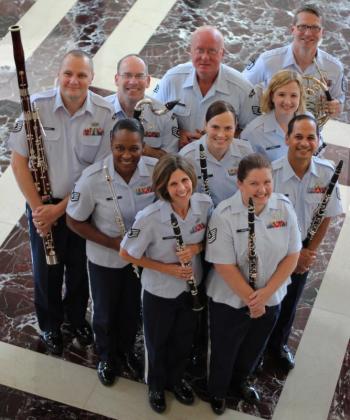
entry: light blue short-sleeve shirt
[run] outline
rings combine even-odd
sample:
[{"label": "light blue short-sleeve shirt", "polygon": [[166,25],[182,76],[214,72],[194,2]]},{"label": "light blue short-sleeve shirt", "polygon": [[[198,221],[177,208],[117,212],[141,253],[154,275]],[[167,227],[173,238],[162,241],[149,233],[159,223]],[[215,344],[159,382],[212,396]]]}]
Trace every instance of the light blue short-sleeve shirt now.
[{"label": "light blue short-sleeve shirt", "polygon": [[[261,288],[265,286],[281,261],[285,256],[301,251],[301,238],[296,216],[292,205],[288,199],[281,194],[273,193],[265,207],[259,216],[255,216],[255,242],[257,258],[257,273],[256,289]],[[245,279],[248,279],[248,216],[247,207],[243,205],[240,190],[234,196],[220,203],[213,213],[208,226],[206,253],[206,260],[211,263],[236,265]],[[226,304],[235,308],[240,308],[246,305],[240,298],[228,285],[213,267],[208,276],[207,294],[216,302]],[[290,282],[289,276],[266,304],[273,307],[281,302],[286,293],[287,286]]]},{"label": "light blue short-sleeve shirt", "polygon": [[157,99],[164,103],[178,99],[185,107],[177,105],[173,110],[178,120],[179,128],[185,130],[193,132],[197,129],[203,130],[205,125],[205,115],[208,108],[212,103],[218,100],[224,100],[233,105],[237,115],[241,129],[259,114],[258,99],[252,85],[237,71],[221,63],[217,78],[210,89],[204,97],[203,96],[198,85],[195,69],[191,61],[174,67],[166,72],[159,84],[155,87],[154,94]]},{"label": "light blue short-sleeve shirt", "polygon": [[222,201],[232,196],[237,190],[237,171],[239,163],[244,156],[254,153],[249,143],[240,139],[234,139],[230,145],[228,150],[221,160],[218,160],[209,152],[207,144],[207,135],[203,135],[201,139],[190,143],[180,150],[179,154],[189,159],[194,165],[198,179],[197,192],[204,192],[204,187],[201,174],[199,144],[203,145],[205,151],[207,167],[209,189],[215,207]]},{"label": "light blue short-sleeve shirt", "polygon": [[[111,181],[116,195],[125,230],[129,230],[133,223],[137,212],[143,209],[154,201],[154,194],[152,190],[152,173],[157,160],[149,157],[141,157],[133,176],[128,183],[115,171],[112,154],[86,169],[76,184],[67,207],[67,214],[77,221],[86,221],[91,215],[91,223],[103,233],[111,237],[118,237],[122,236],[120,223],[117,223],[113,198],[104,168],[106,166],[111,177]],[[129,264],[120,257],[118,252],[87,239],[86,246],[87,256],[90,261],[101,266],[115,268],[120,268]]]},{"label": "light blue short-sleeve shirt", "polygon": [[[281,193],[288,197],[294,206],[297,216],[302,235],[302,239],[305,239],[312,217],[314,211],[320,202],[334,172],[334,167],[332,163],[327,160],[316,157],[313,157],[309,168],[301,180],[296,174],[289,163],[287,156],[272,163],[273,171],[274,191]],[[342,214],[342,208],[338,184],[336,185],[330,199],[325,211],[325,217],[332,217]]]},{"label": "light blue short-sleeve shirt", "polygon": [[[144,142],[151,147],[164,150],[169,153],[174,153],[178,152],[178,142],[179,138],[177,121],[175,115],[170,111],[162,115],[157,115],[152,112],[150,106],[145,105],[142,114],[142,122],[145,131]],[[127,118],[120,104],[117,94],[113,94],[104,98],[106,100],[114,107],[116,120]],[[154,108],[158,109],[162,108],[162,104],[158,101],[152,98]]]},{"label": "light blue short-sleeve shirt", "polygon": [[[138,213],[134,224],[122,241],[121,246],[132,256],[139,259],[143,256],[165,263],[178,263],[179,261],[176,255],[176,241],[170,219],[170,215],[173,211],[169,202],[159,200]],[[212,201],[206,194],[194,193],[190,200],[190,208],[184,221],[179,215],[177,218],[182,235],[185,244],[194,244],[202,242],[205,238],[205,234],[207,225],[208,218],[212,208]],[[141,278],[143,288],[150,293],[160,297],[169,298],[175,298],[188,289],[186,282],[178,278],[144,267]],[[202,271],[200,259],[200,255],[198,254],[192,258],[192,265],[194,274],[197,284],[201,282]]]},{"label": "light blue short-sleeve shirt", "polygon": [[[58,88],[31,96],[31,100],[39,114],[43,130],[43,142],[48,164],[49,177],[54,198],[63,198],[71,192],[74,184],[80,176],[83,170],[93,163],[107,156],[110,152],[110,132],[113,125],[113,108],[100,96],[88,91],[86,100],[81,108],[73,115],[69,114],[62,101]],[[20,123],[24,116],[21,116],[18,123],[9,138],[10,149],[25,157],[29,157],[27,141],[24,126]]]}]

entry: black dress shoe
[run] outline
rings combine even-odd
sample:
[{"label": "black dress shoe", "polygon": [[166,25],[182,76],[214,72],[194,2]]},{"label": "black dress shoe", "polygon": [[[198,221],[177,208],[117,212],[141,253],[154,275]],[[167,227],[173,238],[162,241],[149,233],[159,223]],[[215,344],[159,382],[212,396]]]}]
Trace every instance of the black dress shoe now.
[{"label": "black dress shoe", "polygon": [[281,368],[287,373],[294,368],[295,364],[294,356],[293,355],[291,351],[287,345],[284,345],[281,350],[279,356],[279,363]]},{"label": "black dress shoe", "polygon": [[223,398],[213,396],[210,400],[210,404],[212,409],[215,414],[220,415],[224,413],[226,408],[226,400]]},{"label": "black dress shoe", "polygon": [[97,372],[98,376],[101,383],[105,386],[111,386],[115,382],[116,374],[115,370],[109,362],[105,361],[101,361],[98,363]]},{"label": "black dress shoe", "polygon": [[77,327],[73,329],[73,333],[76,338],[81,346],[86,346],[92,344],[93,340],[93,336],[91,326],[87,323],[86,323],[80,327]]},{"label": "black dress shoe", "polygon": [[192,389],[187,382],[183,379],[182,379],[179,385],[174,386],[173,388],[173,392],[176,399],[181,403],[187,405],[192,405],[194,401],[194,395]]},{"label": "black dress shoe", "polygon": [[153,410],[158,413],[162,413],[166,410],[166,405],[164,391],[158,391],[150,389],[149,390],[148,396],[150,405]]},{"label": "black dress shoe", "polygon": [[259,394],[255,388],[247,383],[248,382],[243,382],[240,387],[240,393],[244,400],[250,403],[255,403],[260,402],[260,398]]},{"label": "black dress shoe", "polygon": [[49,330],[51,331],[44,331],[41,336],[41,338],[44,343],[46,347],[47,351],[55,355],[61,355],[63,351],[63,342],[62,335],[60,331],[55,331]]}]

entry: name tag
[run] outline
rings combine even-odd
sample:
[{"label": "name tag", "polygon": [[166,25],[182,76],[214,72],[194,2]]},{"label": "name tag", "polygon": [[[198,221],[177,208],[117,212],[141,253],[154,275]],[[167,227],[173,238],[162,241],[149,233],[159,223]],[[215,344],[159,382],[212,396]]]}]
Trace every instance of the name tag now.
[{"label": "name tag", "polygon": [[240,233],[249,231],[249,230],[248,226],[247,228],[243,228],[239,229],[236,230],[236,233]]},{"label": "name tag", "polygon": [[265,150],[271,150],[276,149],[281,147],[281,145],[276,145],[267,147],[266,148]]},{"label": "name tag", "polygon": [[168,236],[162,237],[162,240],[176,239],[176,236],[174,235],[170,235],[172,236]]}]

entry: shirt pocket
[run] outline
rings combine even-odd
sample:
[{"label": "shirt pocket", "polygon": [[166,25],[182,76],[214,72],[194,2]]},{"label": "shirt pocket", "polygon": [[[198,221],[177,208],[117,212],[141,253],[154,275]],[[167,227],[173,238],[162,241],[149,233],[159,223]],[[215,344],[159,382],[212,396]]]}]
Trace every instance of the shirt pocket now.
[{"label": "shirt pocket", "polygon": [[94,163],[96,156],[102,140],[102,136],[98,135],[94,136],[88,135],[90,136],[81,136],[78,140],[75,146],[76,155],[79,161],[84,164],[88,165]]},{"label": "shirt pocket", "polygon": [[55,127],[49,128],[44,128],[43,138],[45,139],[45,147],[46,153],[52,155],[56,159],[57,157],[56,152],[60,153],[59,148],[60,148],[62,143],[59,141],[61,136],[60,129]]},{"label": "shirt pocket", "polygon": [[313,213],[321,201],[323,196],[323,193],[308,193],[306,196],[305,200],[307,204],[308,212],[312,217]]}]

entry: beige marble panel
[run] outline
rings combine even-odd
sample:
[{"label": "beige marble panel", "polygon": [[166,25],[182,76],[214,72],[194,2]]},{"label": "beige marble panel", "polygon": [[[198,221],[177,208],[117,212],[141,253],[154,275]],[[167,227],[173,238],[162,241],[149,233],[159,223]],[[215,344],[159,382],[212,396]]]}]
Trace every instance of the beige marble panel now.
[{"label": "beige marble panel", "polygon": [[323,129],[323,133],[326,143],[328,143],[349,148],[350,146],[350,124],[345,123],[334,120],[329,120],[325,125]]}]

